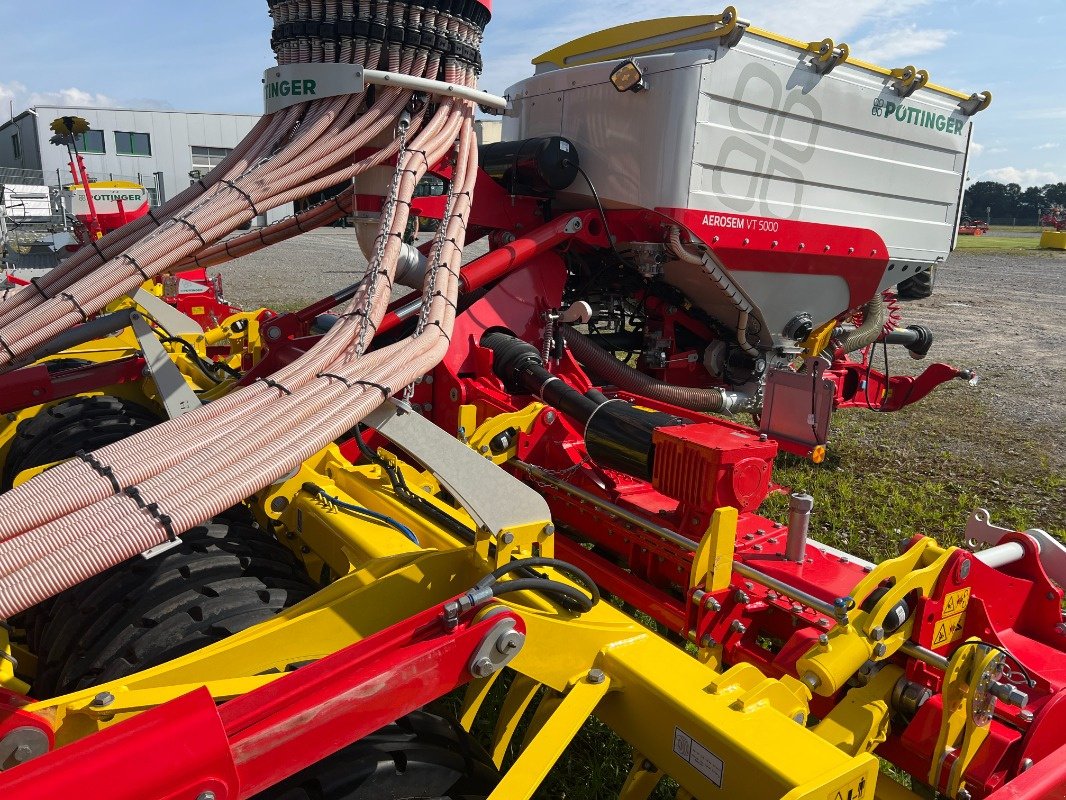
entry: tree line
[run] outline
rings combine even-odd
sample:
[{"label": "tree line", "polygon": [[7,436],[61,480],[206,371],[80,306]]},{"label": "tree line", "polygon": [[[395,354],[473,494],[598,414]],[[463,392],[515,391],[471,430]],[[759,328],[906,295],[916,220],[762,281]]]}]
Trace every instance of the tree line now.
[{"label": "tree line", "polygon": [[1066,206],[1066,182],[1045,185],[1041,187],[1030,187],[1023,190],[1019,184],[990,181],[979,181],[972,184],[967,188],[963,204],[963,215],[983,219],[987,217],[998,219],[1005,218],[1036,219],[1054,206]]}]

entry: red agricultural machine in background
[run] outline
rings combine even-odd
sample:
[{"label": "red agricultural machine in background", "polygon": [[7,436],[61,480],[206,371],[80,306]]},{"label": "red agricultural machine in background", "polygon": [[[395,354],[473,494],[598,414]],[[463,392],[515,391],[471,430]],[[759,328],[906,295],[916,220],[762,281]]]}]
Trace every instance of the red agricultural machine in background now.
[{"label": "red agricultural machine in background", "polygon": [[1054,206],[1041,216],[1041,225],[1053,229],[1057,232],[1061,232],[1066,231],[1066,208],[1059,206]]},{"label": "red agricultural machine in background", "polygon": [[[11,410],[0,448],[12,489],[0,496],[0,609],[6,715],[0,715],[0,786],[8,800],[73,796],[114,800],[393,800],[533,798],[591,715],[631,745],[626,780],[595,797],[755,800],[854,800],[914,798],[1063,800],[1066,795],[1066,547],[1043,532],[999,529],[980,511],[965,523],[965,549],[917,536],[879,565],[815,541],[808,525],[817,498],[793,493],[786,521],[763,514],[779,452],[822,460],[834,410],[898,411],[971,372],[939,363],[912,377],[877,369],[875,356],[897,347],[921,360],[934,346],[930,330],[903,326],[892,288],[939,265],[953,247],[972,119],[992,98],[934,86],[925,70],[872,68],[829,39],[805,44],[753,27],[731,7],[719,15],[652,20],[592,34],[542,55],[535,74],[500,99],[474,89],[488,2],[316,4],[271,0],[277,65],[264,78],[268,116],[223,165],[159,211],[0,303],[0,388],[19,386],[33,406]],[[148,390],[128,376],[102,378],[110,363],[48,365],[97,348],[92,332],[144,281],[193,264],[209,267],[350,215],[370,266],[361,284],[293,315],[254,312],[183,340],[143,306],[129,319],[145,350],[118,360],[171,360]],[[225,238],[264,209],[340,185],[340,194],[261,231]],[[505,113],[505,142],[476,149],[472,127],[474,104]],[[410,214],[442,220],[437,234],[420,249],[402,241]],[[445,183],[443,197],[414,196],[427,174]],[[462,264],[462,246],[481,239],[489,252]],[[417,293],[389,302],[396,283]],[[145,407],[169,420],[145,423]]]}]

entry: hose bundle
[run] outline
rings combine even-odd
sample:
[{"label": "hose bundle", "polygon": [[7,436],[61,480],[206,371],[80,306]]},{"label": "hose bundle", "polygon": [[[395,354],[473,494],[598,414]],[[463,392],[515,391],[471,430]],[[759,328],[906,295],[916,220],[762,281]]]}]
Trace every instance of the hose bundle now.
[{"label": "hose bundle", "polygon": [[[461,255],[478,163],[471,102],[453,98],[418,98],[409,91],[393,87],[299,104],[264,118],[218,169],[149,216],[114,232],[37,282],[0,301],[0,367],[135,289],[145,280],[214,248],[221,239],[266,210],[335,186],[395,160],[381,217],[381,227],[367,274],[338,323],[303,357],[265,379],[157,427],[57,467],[0,496],[0,617],[10,616],[209,519],[279,479],[355,425],[391,395],[430,370],[445,354],[453,326]],[[275,23],[273,44],[280,63],[339,61],[471,87],[476,84],[476,53],[488,13],[478,0],[427,2],[391,1],[279,0],[270,4]],[[412,336],[370,354],[369,344],[386,311],[415,186],[431,165],[452,153],[455,164],[447,211],[426,274],[419,325]],[[397,37],[399,29],[419,31],[419,37]]]}]

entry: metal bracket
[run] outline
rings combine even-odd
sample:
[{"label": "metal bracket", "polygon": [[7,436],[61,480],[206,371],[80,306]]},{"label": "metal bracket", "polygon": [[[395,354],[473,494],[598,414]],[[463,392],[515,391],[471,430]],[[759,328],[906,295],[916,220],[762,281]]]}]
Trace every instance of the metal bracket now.
[{"label": "metal bracket", "polygon": [[835,392],[835,385],[822,377],[826,367],[822,359],[814,358],[805,361],[806,371],[801,373],[786,369],[770,369],[767,374],[760,432],[774,438],[786,440],[810,447],[822,446],[827,442]]},{"label": "metal bracket", "polygon": [[892,83],[894,89],[900,97],[907,98],[928,84],[930,77],[928,71],[917,69],[911,65],[891,71]]},{"label": "metal bracket", "polygon": [[959,102],[960,109],[964,115],[971,116],[988,108],[992,101],[992,93],[989,91],[982,92],[973,94],[966,100]]},{"label": "metal bracket", "polygon": [[850,47],[842,42],[838,47],[829,37],[819,42],[811,42],[807,49],[815,55],[810,64],[816,73],[823,75],[828,74],[841,64],[846,62],[850,56]]},{"label": "metal bracket", "polygon": [[168,416],[172,419],[201,406],[201,402],[142,315],[136,313],[131,315],[131,324],[145,359],[148,375],[154,382]]},{"label": "metal bracket", "polygon": [[156,321],[174,337],[190,336],[203,336],[203,329],[195,320],[181,312],[155,295],[141,288],[130,294],[130,298],[151,318]]},{"label": "metal bracket", "polygon": [[522,650],[526,636],[515,628],[515,621],[509,618],[500,621],[492,627],[472,656],[468,667],[471,675],[475,678],[486,678],[504,668]]},{"label": "metal bracket", "polygon": [[550,510],[544,498],[535,491],[426,419],[405,404],[394,399],[368,416],[364,422],[400,447],[416,461],[425,467],[471,516],[479,528],[495,535],[508,531],[539,530],[543,539],[549,536]]},{"label": "metal bracket", "polygon": [[[1030,529],[1024,532],[1035,540],[1040,552],[1040,560],[1049,577],[1061,586],[1066,586],[1066,546],[1041,529]],[[990,513],[985,509],[979,508],[972,514],[967,523],[964,537],[967,544],[971,549],[981,544],[991,547],[998,545],[1006,535],[1015,531],[993,525],[990,520]]]}]

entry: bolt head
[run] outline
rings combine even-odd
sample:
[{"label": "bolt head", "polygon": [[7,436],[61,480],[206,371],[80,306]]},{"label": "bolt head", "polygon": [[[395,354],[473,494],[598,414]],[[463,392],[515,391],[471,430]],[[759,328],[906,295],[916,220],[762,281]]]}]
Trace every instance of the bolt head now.
[{"label": "bolt head", "polygon": [[873,654],[875,658],[879,659],[883,658],[887,653],[887,646],[883,643],[878,643],[873,650]]},{"label": "bolt head", "polygon": [[829,638],[827,634],[821,634],[818,638],[818,642],[822,647],[829,645]]},{"label": "bolt head", "polygon": [[553,524],[549,524],[544,528],[544,533],[546,537],[550,537],[554,535],[555,531],[555,527]]},{"label": "bolt head", "polygon": [[212,791],[205,791],[198,795],[196,800],[216,800],[216,794]]},{"label": "bolt head", "polygon": [[739,604],[747,604],[750,600],[749,595],[745,592],[739,589],[734,595],[734,600]]},{"label": "bolt head", "polygon": [[495,672],[495,667],[492,661],[487,657],[482,657],[474,662],[471,667],[471,674],[476,678],[485,678],[491,675]]},{"label": "bolt head", "polygon": [[1061,623],[1056,626],[1056,631],[1059,635],[1066,636],[1066,623]]},{"label": "bolt head", "polygon": [[115,696],[109,692],[102,692],[95,697],[92,703],[93,706],[105,707],[111,705],[115,700]]},{"label": "bolt head", "polygon": [[501,542],[505,545],[511,545],[515,540],[513,533],[509,532],[505,532],[501,538]]},{"label": "bolt head", "polygon": [[717,613],[721,610],[721,605],[715,598],[711,597],[705,601],[705,608],[710,611]]},{"label": "bolt head", "polygon": [[972,566],[972,563],[970,559],[964,559],[959,566],[959,579],[964,580],[968,578],[970,574]]},{"label": "bolt head", "polygon": [[590,683],[596,685],[602,684],[607,679],[605,674],[601,669],[595,668],[588,671],[587,678]]},{"label": "bolt head", "polygon": [[556,421],[556,414],[552,411],[548,411],[545,415],[544,419],[546,424],[551,425]]},{"label": "bolt head", "polygon": [[1033,711],[1026,710],[1022,710],[1019,715],[1022,720],[1026,722],[1032,722],[1035,716]]}]

